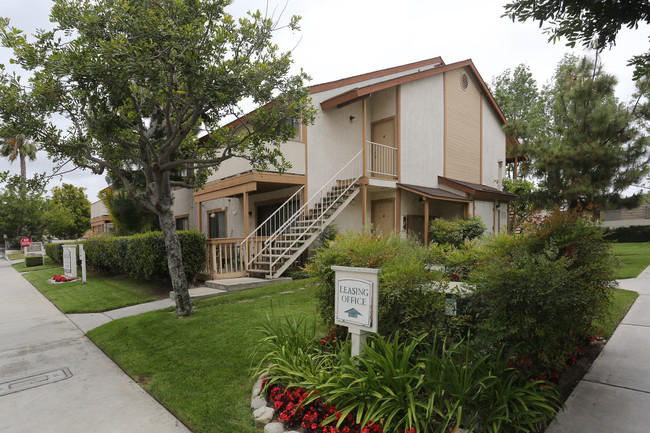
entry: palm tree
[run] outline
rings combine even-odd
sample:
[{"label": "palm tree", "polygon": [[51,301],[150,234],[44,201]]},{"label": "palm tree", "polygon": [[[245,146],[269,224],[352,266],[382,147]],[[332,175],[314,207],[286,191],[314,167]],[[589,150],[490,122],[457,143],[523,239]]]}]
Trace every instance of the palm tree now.
[{"label": "palm tree", "polygon": [[3,157],[7,157],[12,162],[18,157],[20,161],[21,175],[23,179],[27,179],[26,168],[26,158],[29,158],[30,161],[34,161],[36,157],[37,143],[27,139],[20,134],[13,138],[5,139],[0,151]]}]

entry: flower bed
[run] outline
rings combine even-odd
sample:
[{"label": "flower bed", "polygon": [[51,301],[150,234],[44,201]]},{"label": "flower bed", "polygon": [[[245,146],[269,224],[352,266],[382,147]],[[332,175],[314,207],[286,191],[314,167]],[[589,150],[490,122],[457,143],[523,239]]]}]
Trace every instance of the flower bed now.
[{"label": "flower bed", "polygon": [[77,278],[69,278],[63,275],[54,275],[49,281],[50,283],[54,283],[54,284],[70,282],[76,281],[79,279]]}]

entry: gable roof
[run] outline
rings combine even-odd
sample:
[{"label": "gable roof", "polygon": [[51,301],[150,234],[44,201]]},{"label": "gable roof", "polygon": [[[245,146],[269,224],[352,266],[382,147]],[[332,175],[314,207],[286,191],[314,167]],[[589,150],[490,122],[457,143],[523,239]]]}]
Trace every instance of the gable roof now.
[{"label": "gable roof", "polygon": [[321,102],[321,107],[323,111],[335,107],[339,108],[346,105],[369,96],[372,93],[402,84],[461,68],[468,68],[478,85],[483,95],[487,97],[488,102],[494,110],[502,124],[507,124],[505,117],[471,59],[446,65],[441,61],[441,66],[437,66],[433,68],[394,78],[389,79],[362,87],[358,87],[341,93]]},{"label": "gable roof", "polygon": [[439,183],[479,197],[492,198],[503,200],[513,200],[517,198],[517,195],[485,185],[462,181],[441,176],[438,176]]},{"label": "gable roof", "polygon": [[322,92],[368,80],[382,77],[414,69],[432,65],[436,66],[445,64],[441,57],[438,56],[433,58],[398,66],[388,68],[341,79],[316,85],[310,86],[310,94]]}]

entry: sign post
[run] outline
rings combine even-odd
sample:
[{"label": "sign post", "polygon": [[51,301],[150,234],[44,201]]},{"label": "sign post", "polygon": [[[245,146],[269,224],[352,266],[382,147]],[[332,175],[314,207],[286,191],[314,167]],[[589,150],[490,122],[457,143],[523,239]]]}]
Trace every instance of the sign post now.
[{"label": "sign post", "polygon": [[351,356],[360,356],[368,332],[377,332],[378,312],[378,276],[382,269],[331,266],[336,273],[335,294],[335,324],[347,327],[351,337]]},{"label": "sign post", "polygon": [[64,275],[69,278],[77,278],[76,252],[76,245],[63,245],[63,261]]},{"label": "sign post", "polygon": [[79,245],[79,255],[81,263],[82,281],[82,283],[86,284],[86,259],[85,252],[83,246],[84,245]]}]

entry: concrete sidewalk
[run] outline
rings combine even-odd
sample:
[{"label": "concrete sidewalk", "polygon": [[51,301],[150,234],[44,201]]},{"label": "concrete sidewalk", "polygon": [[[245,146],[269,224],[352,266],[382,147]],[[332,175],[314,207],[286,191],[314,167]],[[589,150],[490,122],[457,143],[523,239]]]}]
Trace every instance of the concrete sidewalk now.
[{"label": "concrete sidewalk", "polygon": [[566,403],[566,409],[558,414],[556,419],[545,432],[550,433],[646,433],[650,431],[650,266],[634,279],[619,280],[619,286],[623,289],[637,291],[640,295],[588,372],[573,391]]},{"label": "concrete sidewalk", "polygon": [[4,260],[0,260],[0,377],[0,432],[28,432],[105,433],[122,432],[190,432],[187,428],[141,388],[89,340],[80,330]]}]

